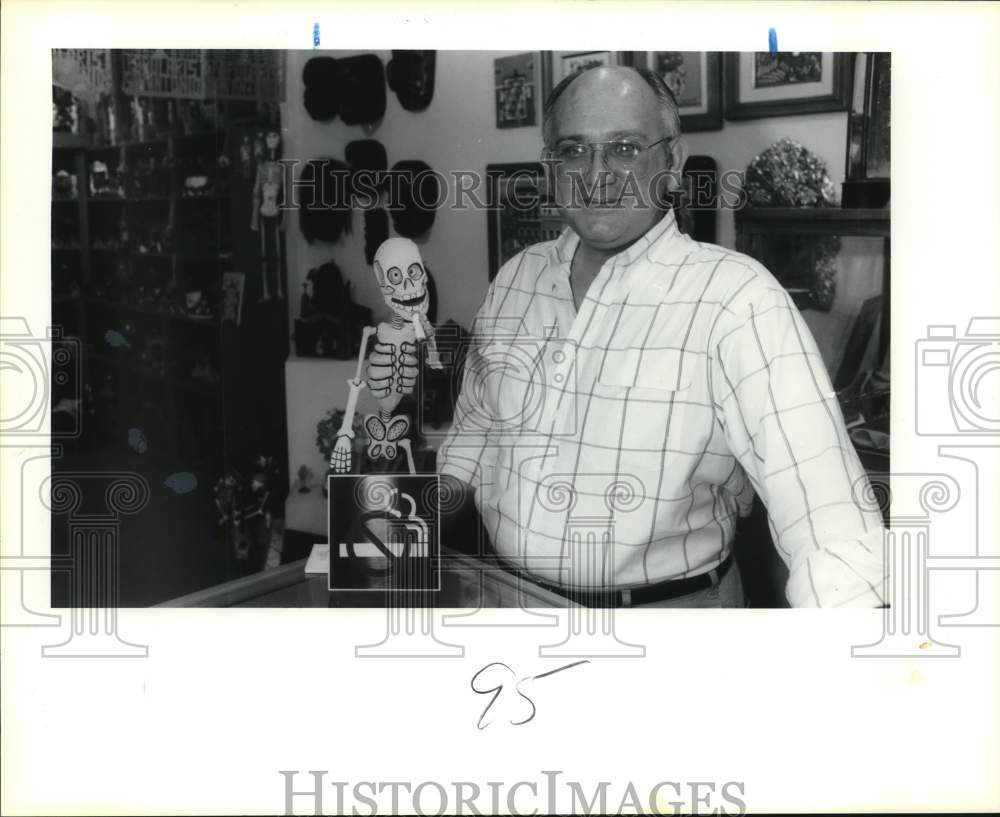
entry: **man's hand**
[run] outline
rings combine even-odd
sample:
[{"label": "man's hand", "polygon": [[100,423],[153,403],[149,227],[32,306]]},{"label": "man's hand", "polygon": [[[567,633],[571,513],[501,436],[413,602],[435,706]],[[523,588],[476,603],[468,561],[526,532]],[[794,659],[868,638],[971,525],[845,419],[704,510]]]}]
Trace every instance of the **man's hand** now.
[{"label": "man's hand", "polygon": [[398,347],[393,344],[376,341],[369,357],[366,381],[372,396],[377,399],[388,397],[393,390],[400,394],[407,395],[413,391],[418,371],[417,349],[415,344],[404,341]]},{"label": "man's hand", "polygon": [[475,556],[487,555],[492,549],[475,504],[475,491],[472,486],[448,474],[440,474],[442,496],[449,497],[446,507],[441,507],[440,527],[442,544],[452,550]]}]

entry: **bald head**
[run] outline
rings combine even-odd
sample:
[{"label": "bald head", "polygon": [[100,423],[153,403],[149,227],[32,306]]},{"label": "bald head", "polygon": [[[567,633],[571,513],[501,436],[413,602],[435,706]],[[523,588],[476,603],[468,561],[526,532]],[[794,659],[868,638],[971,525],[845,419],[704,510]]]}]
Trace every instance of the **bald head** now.
[{"label": "bald head", "polygon": [[596,130],[614,130],[613,121],[616,116],[631,122],[642,120],[647,122],[647,129],[656,132],[656,140],[665,136],[675,137],[680,134],[679,112],[673,94],[658,75],[648,70],[622,66],[596,66],[564,79],[553,89],[543,109],[543,137],[546,145],[552,145],[558,139],[580,134],[569,133],[564,126],[570,118],[575,126],[581,122]]},{"label": "bald head", "polygon": [[612,172],[606,160],[606,147],[590,151],[589,158],[572,169],[566,164],[547,162],[555,203],[564,221],[572,228],[588,251],[606,256],[636,242],[664,213],[662,192],[671,186],[670,169],[683,167],[685,149],[679,137],[679,124],[675,100],[660,77],[644,69],[616,66],[597,66],[562,81],[553,91],[544,107],[543,124],[547,158],[557,146],[622,143],[640,147],[641,159],[627,171]]}]

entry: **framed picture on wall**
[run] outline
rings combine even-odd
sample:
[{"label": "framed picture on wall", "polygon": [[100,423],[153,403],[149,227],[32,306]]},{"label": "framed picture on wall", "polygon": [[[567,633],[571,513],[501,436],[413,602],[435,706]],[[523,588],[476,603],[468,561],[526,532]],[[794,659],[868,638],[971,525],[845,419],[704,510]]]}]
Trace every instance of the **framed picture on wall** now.
[{"label": "framed picture on wall", "polygon": [[848,118],[847,150],[842,200],[843,207],[878,208],[888,206],[890,194],[890,126],[891,54],[887,52],[863,52],[856,55],[852,109]]},{"label": "framed picture on wall", "polygon": [[538,56],[534,51],[521,54],[499,58],[494,61],[495,69],[495,85],[496,127],[501,128],[510,128],[532,126],[536,124],[537,91],[539,75],[538,66]]},{"label": "framed picture on wall", "polygon": [[848,110],[852,93],[853,62],[851,55],[831,52],[742,52],[725,54],[725,119],[734,120]]},{"label": "framed picture on wall", "polygon": [[633,52],[601,51],[544,51],[542,55],[542,84],[543,90],[542,105],[556,85],[566,77],[596,65],[631,65],[633,60]]},{"label": "framed picture on wall", "polygon": [[487,183],[488,250],[489,280],[493,280],[502,265],[527,246],[557,237],[563,228],[558,213],[548,200],[542,163],[536,162],[486,165]]},{"label": "framed picture on wall", "polygon": [[681,128],[683,133],[721,129],[723,125],[721,54],[717,52],[641,51],[635,62],[643,61],[645,66],[659,75],[673,92],[677,100],[681,117]]}]

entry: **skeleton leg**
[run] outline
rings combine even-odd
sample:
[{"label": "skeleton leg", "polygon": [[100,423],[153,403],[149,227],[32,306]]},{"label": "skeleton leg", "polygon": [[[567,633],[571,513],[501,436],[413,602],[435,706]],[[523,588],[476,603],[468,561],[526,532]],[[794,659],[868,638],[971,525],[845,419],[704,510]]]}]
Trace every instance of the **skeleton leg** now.
[{"label": "skeleton leg", "polygon": [[412,454],[411,443],[407,438],[399,441],[399,447],[405,451],[408,465],[408,470],[409,474],[414,475],[416,474],[415,466]]},{"label": "skeleton leg", "polygon": [[263,219],[263,223],[259,231],[261,244],[261,270],[262,294],[259,300],[262,302],[270,299],[268,287],[268,266],[267,245],[268,219]]}]

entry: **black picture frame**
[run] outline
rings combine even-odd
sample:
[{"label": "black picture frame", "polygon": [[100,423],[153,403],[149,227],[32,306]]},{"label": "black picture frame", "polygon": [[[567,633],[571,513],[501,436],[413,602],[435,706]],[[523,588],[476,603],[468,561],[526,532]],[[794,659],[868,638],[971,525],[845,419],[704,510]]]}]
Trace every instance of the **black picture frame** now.
[{"label": "black picture frame", "polygon": [[526,246],[553,238],[562,230],[563,225],[548,199],[544,168],[540,161],[530,162],[491,164],[486,166],[487,192],[488,263],[489,281],[493,282],[502,264]]},{"label": "black picture frame", "polygon": [[[535,126],[538,120],[540,104],[537,100],[541,80],[539,64],[540,60],[537,52],[527,52],[494,59],[494,102],[497,128],[502,129]],[[507,96],[513,89],[503,87],[502,83],[509,70],[523,67],[523,83],[518,87],[519,92],[513,101]],[[515,116],[509,109],[512,101],[521,103],[521,116]]]},{"label": "black picture frame", "polygon": [[800,97],[790,99],[753,101],[740,98],[741,60],[745,55],[739,51],[724,54],[725,120],[738,120],[843,111],[849,108],[853,88],[854,54],[827,51],[832,57],[832,82],[830,91],[812,95],[805,93]]},{"label": "black picture frame", "polygon": [[[682,100],[678,100],[680,104],[681,133],[701,132],[719,130],[723,128],[722,101],[723,88],[722,73],[722,52],[672,52],[684,54],[695,54],[703,61],[700,67],[705,76],[706,110],[701,113],[684,113],[685,107]],[[655,51],[636,52],[632,65],[642,66],[655,72],[658,55],[669,52]]]},{"label": "black picture frame", "polygon": [[864,52],[856,55],[856,66],[853,79],[853,103],[848,118],[847,139],[845,162],[845,178],[842,194],[842,206],[878,208],[888,206],[890,195],[889,118],[891,102],[891,52]]}]

